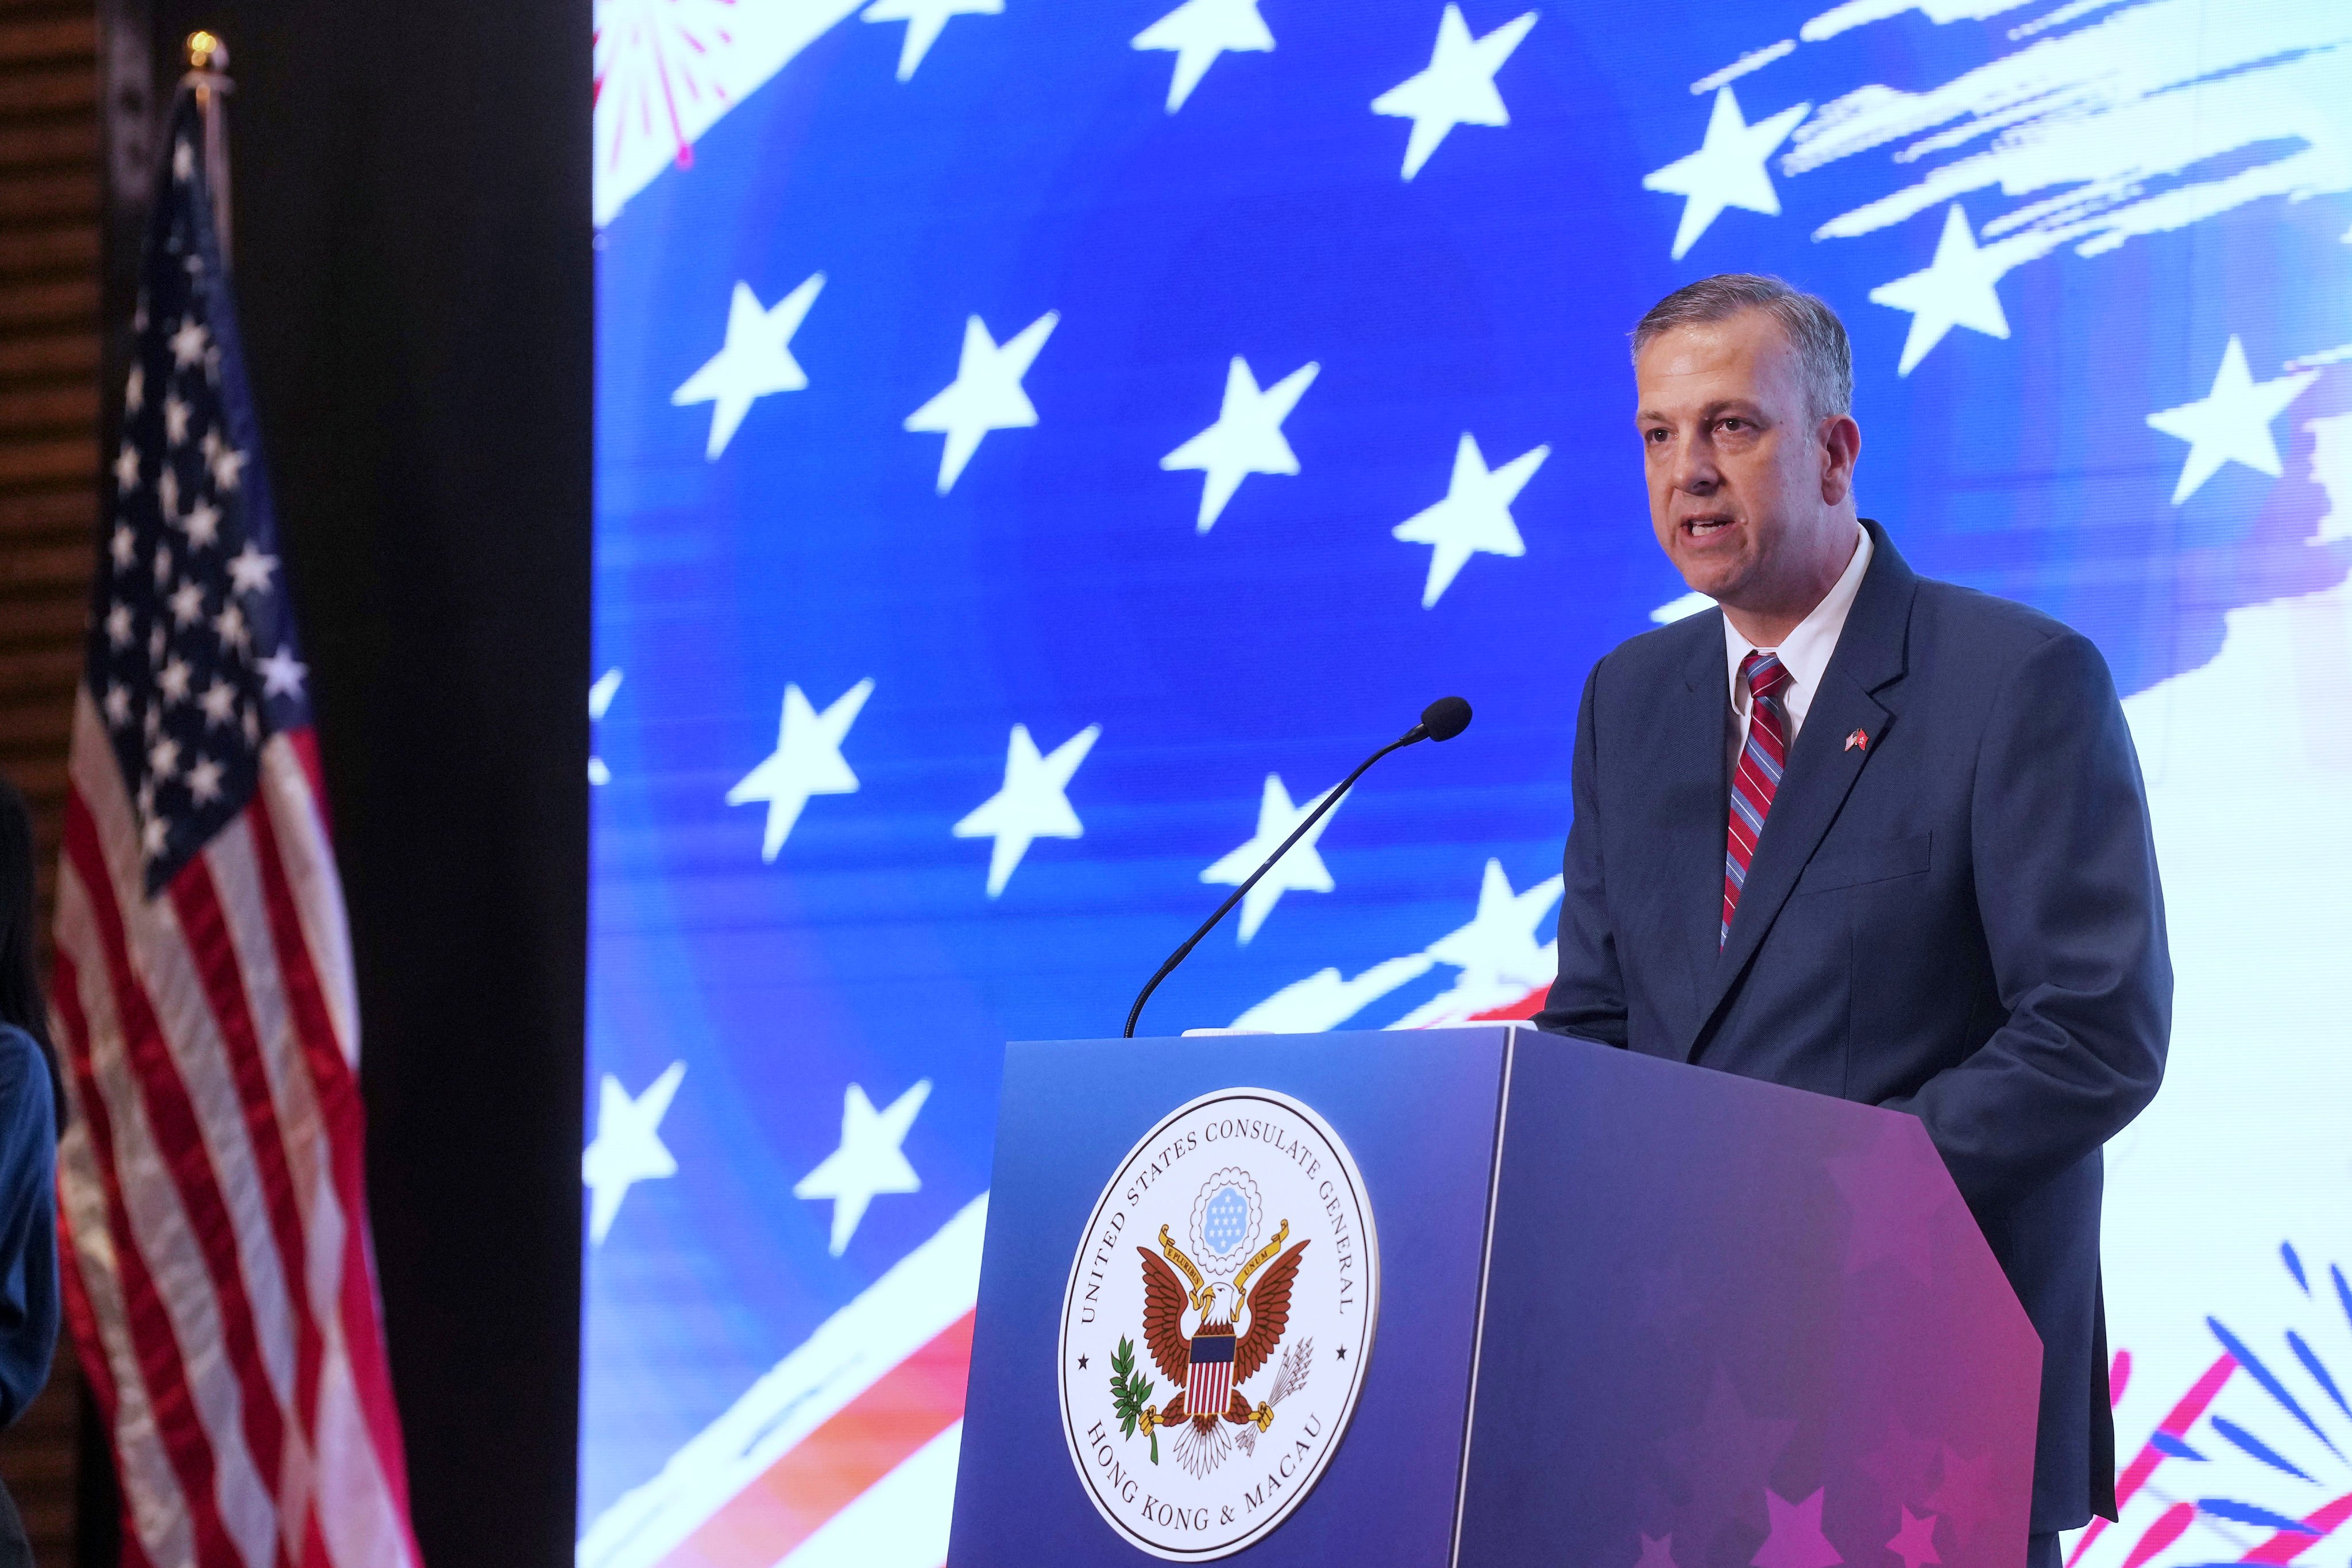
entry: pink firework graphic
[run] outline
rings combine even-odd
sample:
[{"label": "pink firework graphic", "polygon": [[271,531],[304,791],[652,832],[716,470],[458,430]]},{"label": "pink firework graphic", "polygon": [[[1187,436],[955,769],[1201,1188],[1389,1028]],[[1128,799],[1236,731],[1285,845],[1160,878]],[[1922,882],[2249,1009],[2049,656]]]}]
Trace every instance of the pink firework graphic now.
[{"label": "pink firework graphic", "polygon": [[[2263,1333],[2209,1316],[2214,1359],[2180,1395],[2117,1477],[2118,1500],[2129,1521],[2116,1531],[2131,1542],[2118,1559],[2109,1544],[2098,1559],[2133,1568],[2147,1564],[2294,1563],[2352,1524],[2352,1400],[2346,1348],[2352,1345],[2352,1285],[2339,1265],[2310,1266],[2291,1244],[2282,1243],[2278,1257],[2307,1310],[2300,1322]],[[2095,1519],[2072,1552],[2069,1564],[2081,1562],[2115,1527]],[[2120,1401],[2131,1376],[2131,1355],[2119,1352],[2112,1373],[2113,1395]],[[2131,1508],[2136,1499],[2161,1505],[2154,1516]]]},{"label": "pink firework graphic", "polygon": [[605,132],[605,144],[599,151],[606,173],[618,172],[643,142],[661,143],[664,156],[684,168],[692,164],[690,124],[704,125],[730,102],[717,63],[725,49],[734,42],[735,0],[596,0],[593,14],[594,106]]}]

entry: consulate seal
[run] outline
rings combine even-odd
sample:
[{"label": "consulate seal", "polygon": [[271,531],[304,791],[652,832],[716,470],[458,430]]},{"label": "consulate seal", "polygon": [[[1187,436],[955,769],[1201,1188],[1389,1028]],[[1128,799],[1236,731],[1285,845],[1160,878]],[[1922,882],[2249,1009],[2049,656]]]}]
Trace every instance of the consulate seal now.
[{"label": "consulate seal", "polygon": [[1066,1438],[1082,1485],[1106,1521],[1129,1542],[1164,1560],[1202,1561],[1223,1557],[1260,1541],[1297,1506],[1323,1473],[1353,1413],[1376,1331],[1380,1257],[1371,1212],[1356,1163],[1337,1134],[1307,1105],[1273,1090],[1238,1087],[1200,1097],[1172,1112],[1140,1140],[1105,1185],[1075,1258],[1061,1318],[1059,1384]]}]

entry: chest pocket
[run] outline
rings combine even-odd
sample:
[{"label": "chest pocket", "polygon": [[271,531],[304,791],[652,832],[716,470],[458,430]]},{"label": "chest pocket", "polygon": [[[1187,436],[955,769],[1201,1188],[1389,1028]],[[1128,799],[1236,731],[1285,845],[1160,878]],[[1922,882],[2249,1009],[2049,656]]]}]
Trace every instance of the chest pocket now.
[{"label": "chest pocket", "polygon": [[1924,874],[1930,868],[1932,834],[1923,834],[1905,839],[1832,847],[1816,855],[1792,889],[1797,896]]}]

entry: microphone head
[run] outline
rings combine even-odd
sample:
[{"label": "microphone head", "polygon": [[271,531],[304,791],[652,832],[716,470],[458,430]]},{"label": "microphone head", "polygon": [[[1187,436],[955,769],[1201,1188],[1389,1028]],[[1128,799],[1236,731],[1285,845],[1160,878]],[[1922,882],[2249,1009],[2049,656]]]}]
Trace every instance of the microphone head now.
[{"label": "microphone head", "polygon": [[1472,709],[1466,700],[1457,695],[1440,698],[1424,709],[1421,722],[1431,739],[1441,742],[1452,739],[1466,729],[1472,720]]}]

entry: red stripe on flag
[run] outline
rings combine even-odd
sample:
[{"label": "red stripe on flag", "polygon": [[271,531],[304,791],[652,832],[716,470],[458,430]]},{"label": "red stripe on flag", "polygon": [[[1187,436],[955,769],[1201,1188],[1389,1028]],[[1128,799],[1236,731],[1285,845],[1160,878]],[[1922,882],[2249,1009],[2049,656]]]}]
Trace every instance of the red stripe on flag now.
[{"label": "red stripe on flag", "polygon": [[343,1349],[379,1468],[391,1496],[411,1563],[419,1560],[410,1524],[404,1446],[382,1334],[364,1193],[364,1115],[354,1079],[341,1049],[301,927],[297,900],[284,865],[266,775],[247,810],[287,1006],[310,1069],[320,1120],[329,1145],[333,1183],[346,1228],[340,1286]]},{"label": "red stripe on flag", "polygon": [[206,858],[199,854],[167,889],[196,973],[206,998],[239,1099],[272,1235],[281,1263],[295,1331],[293,1408],[297,1425],[310,1448],[316,1449],[316,1396],[323,1346],[308,1295],[308,1246],[274,1097],[252,1018],[240,963]]},{"label": "red stripe on flag", "polygon": [[200,1122],[148,995],[130,960],[125,929],[93,822],[78,792],[69,797],[64,837],[64,849],[89,901],[105,961],[124,1048],[152,1138],[173,1184],[212,1286],[227,1363],[239,1389],[242,1423],[255,1467],[268,1486],[275,1486],[284,1458],[284,1414],[268,1382],[236,1247],[236,1226],[202,1135]]},{"label": "red stripe on flag", "polygon": [[962,1416],[974,1319],[968,1311],[791,1448],[662,1560],[663,1568],[770,1568],[836,1514]]},{"label": "red stripe on flag", "polygon": [[[80,1008],[78,969],[62,945],[55,952],[52,1003],[72,1038],[86,1044],[67,1053],[76,1080],[81,1118],[101,1174],[100,1184],[123,1297],[128,1330],[156,1429],[184,1499],[199,1562],[235,1565],[242,1554],[227,1534],[219,1511],[210,1437],[194,1405],[174,1333],[131,1230],[121,1194],[120,1173],[114,1159],[111,1119],[90,1068],[86,1019]],[[78,816],[89,826],[78,791],[68,801],[68,833]],[[110,1429],[116,1413],[110,1403],[102,1411]],[[110,1394],[115,1393],[110,1375],[102,1386]],[[136,1531],[124,1531],[126,1546]]]}]

